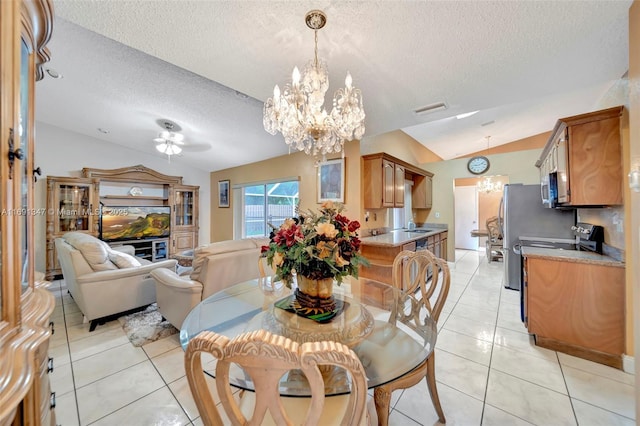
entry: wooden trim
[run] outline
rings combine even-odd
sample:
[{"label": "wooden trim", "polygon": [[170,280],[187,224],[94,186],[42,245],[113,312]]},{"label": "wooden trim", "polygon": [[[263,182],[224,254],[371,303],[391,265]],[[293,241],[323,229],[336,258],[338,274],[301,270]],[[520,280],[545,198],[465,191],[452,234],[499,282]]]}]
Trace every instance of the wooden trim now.
[{"label": "wooden trim", "polygon": [[622,355],[615,355],[602,352],[596,350],[590,349],[549,338],[538,336],[534,336],[536,345],[542,347],[556,351],[562,352],[574,356],[616,368],[622,369]]},{"label": "wooden trim", "polygon": [[165,175],[142,165],[136,165],[128,167],[112,169],[82,168],[83,177],[88,178],[99,178],[114,181],[139,181],[151,183],[156,182],[158,183],[182,185],[182,177]]},{"label": "wooden trim", "polygon": [[52,35],[54,15],[52,0],[42,0],[40,1],[23,1],[21,11],[23,27],[31,41],[35,56],[35,72],[36,80],[41,80],[44,76],[42,65],[50,60],[50,53],[46,45],[50,40]]}]

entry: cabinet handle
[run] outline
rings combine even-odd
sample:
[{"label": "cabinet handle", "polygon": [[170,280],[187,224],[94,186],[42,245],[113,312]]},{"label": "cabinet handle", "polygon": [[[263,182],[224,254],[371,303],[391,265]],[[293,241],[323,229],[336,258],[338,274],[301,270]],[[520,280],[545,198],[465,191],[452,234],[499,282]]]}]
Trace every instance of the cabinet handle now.
[{"label": "cabinet handle", "polygon": [[52,321],[49,322],[49,327],[51,331],[52,336],[54,334],[55,334],[54,322]]},{"label": "cabinet handle", "polygon": [[50,373],[54,371],[54,361],[53,357],[49,357],[48,360],[48,364],[47,373]]},{"label": "cabinet handle", "polygon": [[20,147],[14,151],[14,129],[10,128],[9,138],[8,142],[9,148],[8,156],[9,164],[9,179],[12,179],[13,175],[13,167],[15,159],[21,160],[24,159],[24,152]]},{"label": "cabinet handle", "polygon": [[42,172],[40,166],[33,170],[34,183],[35,182],[37,182],[38,178],[37,176],[41,176]]},{"label": "cabinet handle", "polygon": [[55,392],[51,392],[50,397],[50,409],[54,409],[56,406],[56,394]]}]

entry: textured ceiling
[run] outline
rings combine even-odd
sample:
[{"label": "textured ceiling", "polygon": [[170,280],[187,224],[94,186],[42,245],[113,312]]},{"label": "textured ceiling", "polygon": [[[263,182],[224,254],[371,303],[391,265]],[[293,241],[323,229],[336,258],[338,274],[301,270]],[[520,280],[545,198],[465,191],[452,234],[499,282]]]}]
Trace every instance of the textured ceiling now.
[{"label": "textured ceiling", "polygon": [[[37,119],[60,127],[153,153],[152,139],[160,129],[155,120],[167,118],[179,123],[192,145],[180,159],[205,170],[217,170],[287,153],[282,137],[268,135],[262,128],[262,103],[272,92],[274,84],[288,82],[293,65],[303,66],[313,55],[313,32],[304,25],[304,13],[317,7],[328,15],[328,25],[319,32],[319,54],[329,63],[330,93],[342,86],[347,69],[353,74],[354,84],[362,90],[367,116],[365,138],[400,128],[445,159],[480,150],[487,134],[494,146],[550,130],[559,117],[590,111],[611,86],[626,72],[628,65],[628,11],[631,1],[323,1],[54,1],[57,19],[51,44],[51,67],[65,75],[61,80],[46,79],[38,85]],[[418,117],[412,110],[438,102],[446,102],[448,109]],[[481,110],[472,117],[456,121],[455,114]],[[97,127],[110,129],[110,134],[97,133]],[[249,95],[245,100],[236,91]]]}]

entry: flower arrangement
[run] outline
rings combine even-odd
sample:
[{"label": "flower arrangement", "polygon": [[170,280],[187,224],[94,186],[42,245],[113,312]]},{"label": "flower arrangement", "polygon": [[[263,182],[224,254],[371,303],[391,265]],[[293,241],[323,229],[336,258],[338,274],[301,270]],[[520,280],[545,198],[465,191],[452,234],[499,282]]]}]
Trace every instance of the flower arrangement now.
[{"label": "flower arrangement", "polygon": [[342,204],[329,201],[322,204],[318,214],[310,210],[305,214],[300,214],[297,218],[286,219],[279,228],[272,227],[269,245],[262,247],[261,252],[267,258],[267,262],[276,272],[275,280],[281,280],[290,288],[294,271],[299,275],[315,280],[327,278],[334,278],[340,285],[344,277],[351,275],[357,278],[359,265],[369,265],[367,260],[359,254],[360,242],[357,231],[360,227],[359,221],[352,221],[340,213],[345,209]]}]

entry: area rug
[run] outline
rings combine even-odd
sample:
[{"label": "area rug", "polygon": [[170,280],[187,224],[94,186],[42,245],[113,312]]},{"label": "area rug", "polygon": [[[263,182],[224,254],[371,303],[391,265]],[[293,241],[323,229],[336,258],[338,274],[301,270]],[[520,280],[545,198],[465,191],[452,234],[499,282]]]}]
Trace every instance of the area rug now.
[{"label": "area rug", "polygon": [[138,347],[172,335],[179,331],[167,321],[163,321],[156,302],[148,306],[145,310],[120,317],[118,320],[121,324],[130,341],[133,345]]}]

